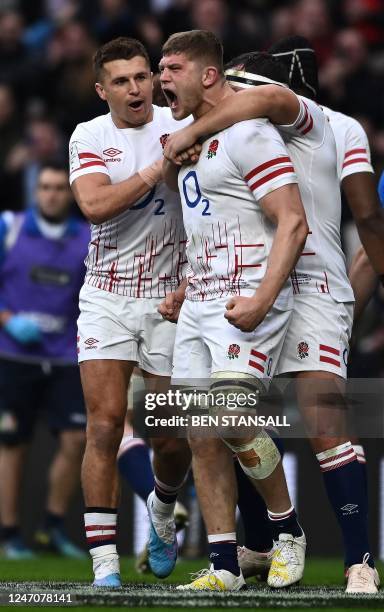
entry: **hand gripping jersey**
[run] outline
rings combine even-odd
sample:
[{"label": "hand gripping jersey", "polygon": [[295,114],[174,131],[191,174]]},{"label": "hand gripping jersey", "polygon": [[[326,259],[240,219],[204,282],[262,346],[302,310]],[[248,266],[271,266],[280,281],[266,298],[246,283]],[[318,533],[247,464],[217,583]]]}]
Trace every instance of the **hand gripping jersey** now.
[{"label": "hand gripping jersey", "polygon": [[[201,301],[234,295],[252,296],[265,274],[268,257],[275,234],[275,226],[266,218],[259,201],[267,194],[284,185],[298,182],[286,148],[276,129],[265,119],[242,122],[218,133],[204,142],[200,158],[195,165],[183,166],[179,173],[179,188],[182,201],[184,225],[187,235],[188,280],[187,299]],[[291,301],[291,289],[288,281],[277,300],[286,306]]]},{"label": "hand gripping jersey", "polygon": [[374,172],[371,163],[371,158],[370,149],[367,136],[359,122],[352,118],[339,112],[334,111],[326,107],[322,107],[325,114],[328,117],[336,142],[338,175],[340,183],[346,177],[352,174],[360,172]]},{"label": "hand gripping jersey", "polygon": [[[185,241],[179,197],[162,183],[158,184],[132,207],[114,218],[99,225],[91,225],[91,239],[86,263],[87,269],[85,284],[124,296],[144,298],[158,298],[175,289],[182,279],[182,272],[185,261]],[[70,140],[70,182],[83,175],[98,172],[108,175],[113,185],[132,176],[139,170],[162,158],[162,145],[167,134],[186,125],[189,121],[177,122],[173,119],[169,108],[154,107],[154,116],[151,122],[136,128],[118,129],[109,113],[77,126]]]},{"label": "hand gripping jersey", "polygon": [[327,118],[322,110],[315,102],[299,96],[300,110],[297,120],[291,126],[277,126],[285,142],[299,181],[299,185],[310,231],[303,251],[291,275],[294,294],[329,293],[337,302],[354,302],[354,295],[347,276],[344,254],[342,250],[340,234],[341,206],[341,198],[339,180],[337,173],[337,156],[334,136]]}]

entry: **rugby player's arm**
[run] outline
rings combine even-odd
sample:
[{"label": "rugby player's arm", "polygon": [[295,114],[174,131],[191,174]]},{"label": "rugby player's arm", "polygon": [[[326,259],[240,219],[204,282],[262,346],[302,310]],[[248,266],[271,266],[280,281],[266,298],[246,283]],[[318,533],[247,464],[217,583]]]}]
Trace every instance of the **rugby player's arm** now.
[{"label": "rugby player's arm", "polygon": [[96,173],[86,174],[79,177],[74,180],[71,187],[75,198],[81,210],[87,219],[92,223],[97,225],[109,220],[117,216],[137,203],[137,200],[146,194],[152,188],[149,184],[143,180],[142,176],[138,173],[127,179],[118,183],[112,184],[107,174],[94,172]]},{"label": "rugby player's arm", "polygon": [[300,104],[296,94],[287,88],[275,85],[264,85],[241,91],[236,94],[225,97],[212,109],[188,126],[170,135],[165,148],[165,154],[168,159],[174,159],[180,153],[202,138],[225,129],[238,122],[258,118],[267,118],[276,125],[289,125],[295,123],[300,111]]},{"label": "rugby player's arm", "polygon": [[370,172],[358,172],[346,176],[342,181],[342,188],[354,218],[359,235],[368,257],[375,271],[381,278],[384,282],[384,211],[380,206],[375,184],[374,175]]},{"label": "rugby player's arm", "polygon": [[362,245],[358,250],[352,262],[349,273],[349,277],[355,297],[355,301],[354,318],[356,322],[359,319],[375,290],[378,281],[377,276]]},{"label": "rugby player's arm", "polygon": [[271,307],[279,294],[296,263],[303,249],[309,230],[303,205],[297,184],[287,184],[273,191],[262,198],[260,204],[266,216],[277,227],[268,260],[266,272],[257,290],[255,296],[260,299]]},{"label": "rugby player's arm", "polygon": [[163,172],[164,180],[168,188],[173,191],[179,193],[178,184],[178,176],[179,168],[172,162],[165,158],[164,157],[163,166]]}]

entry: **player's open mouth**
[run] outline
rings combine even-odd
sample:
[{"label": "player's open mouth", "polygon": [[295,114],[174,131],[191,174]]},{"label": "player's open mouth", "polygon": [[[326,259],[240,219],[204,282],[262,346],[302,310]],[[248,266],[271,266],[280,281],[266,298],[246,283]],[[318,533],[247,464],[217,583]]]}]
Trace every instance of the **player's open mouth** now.
[{"label": "player's open mouth", "polygon": [[166,88],[162,90],[167,100],[169,107],[173,110],[177,108],[178,104],[178,98],[176,94],[172,91]]},{"label": "player's open mouth", "polygon": [[144,109],[144,104],[143,100],[137,100],[129,104],[130,108],[135,111],[137,112]]}]

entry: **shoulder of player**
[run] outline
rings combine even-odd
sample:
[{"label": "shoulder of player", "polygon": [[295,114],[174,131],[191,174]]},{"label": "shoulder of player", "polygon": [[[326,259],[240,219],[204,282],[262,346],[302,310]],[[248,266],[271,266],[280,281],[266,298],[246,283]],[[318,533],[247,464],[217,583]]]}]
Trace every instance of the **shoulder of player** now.
[{"label": "shoulder of player", "polygon": [[324,112],[329,119],[332,128],[337,129],[341,129],[345,131],[350,130],[358,131],[359,133],[363,132],[365,133],[363,128],[359,121],[352,117],[345,114],[326,107],[323,107]]},{"label": "shoulder of player", "polygon": [[108,114],[98,116],[88,121],[84,122],[78,124],[72,134],[71,139],[72,140],[77,137],[82,136],[89,135],[93,137],[101,131],[110,125],[111,121],[110,113],[106,113]]}]

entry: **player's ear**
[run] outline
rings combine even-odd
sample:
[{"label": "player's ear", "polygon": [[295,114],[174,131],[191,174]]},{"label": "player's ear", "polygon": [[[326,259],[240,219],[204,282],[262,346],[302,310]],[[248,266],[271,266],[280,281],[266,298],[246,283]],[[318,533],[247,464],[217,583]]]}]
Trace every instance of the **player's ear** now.
[{"label": "player's ear", "polygon": [[214,66],[209,66],[205,68],[203,73],[202,80],[203,87],[207,88],[213,85],[218,81],[219,77],[219,73],[218,69]]},{"label": "player's ear", "polygon": [[101,83],[97,82],[96,81],[95,86],[96,92],[103,101],[106,101],[106,95],[103,87]]}]

